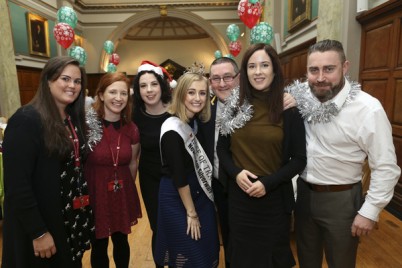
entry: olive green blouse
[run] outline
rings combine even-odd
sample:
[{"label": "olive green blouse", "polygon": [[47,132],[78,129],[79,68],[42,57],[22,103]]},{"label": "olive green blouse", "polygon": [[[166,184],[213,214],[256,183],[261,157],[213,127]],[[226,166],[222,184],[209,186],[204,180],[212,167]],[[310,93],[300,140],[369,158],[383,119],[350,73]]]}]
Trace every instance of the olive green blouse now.
[{"label": "olive green blouse", "polygon": [[237,166],[247,170],[257,175],[270,175],[279,169],[282,163],[283,125],[283,120],[278,124],[273,124],[269,118],[269,115],[266,92],[257,91],[253,91],[253,98],[252,103],[254,110],[253,118],[247,122],[245,126],[239,129],[236,129],[231,138],[231,148],[233,160]]}]

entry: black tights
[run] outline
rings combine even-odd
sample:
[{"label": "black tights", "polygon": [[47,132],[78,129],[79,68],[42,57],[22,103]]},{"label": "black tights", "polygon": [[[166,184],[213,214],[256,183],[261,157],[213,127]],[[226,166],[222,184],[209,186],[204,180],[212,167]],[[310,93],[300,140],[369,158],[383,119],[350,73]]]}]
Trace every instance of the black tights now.
[{"label": "black tights", "polygon": [[[113,244],[113,256],[116,268],[128,268],[129,264],[130,254],[130,248],[128,242],[127,235],[118,232],[112,234],[111,237]],[[102,239],[97,239],[92,243],[91,256],[91,266],[94,268],[109,268],[109,260],[107,252],[109,238],[104,238]]]}]

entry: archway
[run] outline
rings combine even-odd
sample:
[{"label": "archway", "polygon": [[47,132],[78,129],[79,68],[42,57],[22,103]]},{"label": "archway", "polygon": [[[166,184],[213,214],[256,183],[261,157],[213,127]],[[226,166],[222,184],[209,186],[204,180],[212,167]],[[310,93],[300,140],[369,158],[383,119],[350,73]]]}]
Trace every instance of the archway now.
[{"label": "archway", "polygon": [[[219,49],[224,54],[228,54],[229,52],[227,45],[224,39],[220,33],[209,23],[201,17],[195,14],[188,11],[179,10],[175,9],[168,9],[168,17],[174,17],[179,18],[190,21],[204,30],[205,30],[215,43]],[[146,20],[158,17],[160,16],[159,9],[153,9],[151,10],[135,14],[120,24],[109,36],[107,40],[111,40],[117,48],[119,42],[125,35],[130,28],[140,22]],[[103,49],[99,64],[100,70],[104,70],[108,62],[108,56]]]}]

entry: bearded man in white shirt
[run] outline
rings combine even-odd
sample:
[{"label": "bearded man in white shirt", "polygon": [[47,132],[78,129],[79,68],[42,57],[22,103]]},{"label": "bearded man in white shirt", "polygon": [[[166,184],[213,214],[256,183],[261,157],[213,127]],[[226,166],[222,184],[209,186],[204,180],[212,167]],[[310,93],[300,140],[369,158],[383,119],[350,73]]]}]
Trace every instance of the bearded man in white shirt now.
[{"label": "bearded man in white shirt", "polygon": [[[298,180],[298,189],[295,213],[295,223],[298,257],[301,268],[309,268],[322,267],[323,251],[329,267],[347,268],[355,266],[359,236],[367,235],[373,229],[381,211],[391,200],[395,186],[400,176],[400,169],[397,164],[391,126],[383,108],[377,99],[362,91],[359,84],[348,80],[345,76],[350,65],[346,59],[342,44],[335,40],[323,40],[311,46],[308,51],[307,68],[307,82],[301,83],[297,81],[287,88],[297,101],[305,122],[308,160],[306,168]],[[367,157],[371,172],[370,184],[367,194],[363,199],[361,181],[363,163]]]}]

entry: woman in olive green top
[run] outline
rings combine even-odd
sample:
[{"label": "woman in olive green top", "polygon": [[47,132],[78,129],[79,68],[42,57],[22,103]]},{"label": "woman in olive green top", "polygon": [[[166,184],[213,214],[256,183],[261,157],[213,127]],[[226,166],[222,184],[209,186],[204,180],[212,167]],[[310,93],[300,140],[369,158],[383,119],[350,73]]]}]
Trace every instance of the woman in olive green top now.
[{"label": "woman in olive green top", "polygon": [[271,46],[263,44],[254,44],[246,51],[242,60],[240,76],[240,87],[234,90],[226,102],[220,122],[221,135],[219,139],[217,149],[220,162],[220,176],[227,176],[229,183],[229,215],[230,237],[228,254],[231,267],[292,267],[295,263],[290,247],[289,231],[290,227],[290,217],[294,202],[293,192],[291,179],[305,168],[306,162],[305,135],[304,124],[296,107],[283,111],[283,99],[284,79],[277,53]]}]

